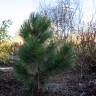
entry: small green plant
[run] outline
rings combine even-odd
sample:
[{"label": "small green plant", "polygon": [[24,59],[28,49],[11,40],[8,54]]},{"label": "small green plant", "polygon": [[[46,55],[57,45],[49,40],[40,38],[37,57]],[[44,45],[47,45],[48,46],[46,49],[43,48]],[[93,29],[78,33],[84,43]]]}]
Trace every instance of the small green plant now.
[{"label": "small green plant", "polygon": [[[42,85],[46,83],[47,78],[53,75],[55,75],[59,72],[61,72],[65,70],[63,69],[69,68],[73,62],[74,58],[73,48],[72,48],[71,44],[67,43],[68,42],[63,42],[61,45],[57,44],[50,39],[52,35],[51,27],[51,23],[49,19],[45,16],[41,16],[37,14],[31,14],[28,20],[27,19],[21,27],[20,32],[20,36],[22,36],[24,40],[24,44],[20,47],[18,54],[20,58],[15,65],[15,69],[17,78],[18,79],[25,83],[30,85],[30,89],[32,93],[32,96],[37,96],[39,89],[42,89]],[[49,41],[49,43],[47,44],[45,44],[48,39]]]}]

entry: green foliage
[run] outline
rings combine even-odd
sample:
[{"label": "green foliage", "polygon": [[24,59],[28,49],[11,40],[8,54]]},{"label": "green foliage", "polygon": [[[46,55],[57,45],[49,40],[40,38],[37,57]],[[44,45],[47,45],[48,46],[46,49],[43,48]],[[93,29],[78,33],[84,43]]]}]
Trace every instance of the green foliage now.
[{"label": "green foliage", "polygon": [[11,56],[14,52],[14,48],[10,40],[9,41],[9,37],[7,33],[8,32],[7,29],[11,24],[12,22],[9,20],[4,20],[3,22],[2,20],[2,25],[0,27],[0,63],[3,64],[9,63],[10,54]]},{"label": "green foliage", "polygon": [[[28,61],[28,63],[35,62],[39,59],[40,59],[43,53],[44,49],[43,47],[38,41],[35,37],[30,37],[32,38],[28,38],[25,42],[24,44],[20,49],[19,54],[21,59],[24,61],[26,60],[26,64]],[[28,54],[27,55],[27,53],[28,53]]]},{"label": "green foliage", "polygon": [[25,40],[30,37],[34,35],[34,36],[38,37],[37,38],[40,42],[44,42],[46,39],[50,37],[52,32],[48,29],[50,26],[50,21],[45,17],[40,16],[37,14],[31,14],[28,20],[25,21],[23,25],[22,25],[20,30],[20,34]]},{"label": "green foliage", "polygon": [[22,61],[20,62],[16,61],[16,63],[18,64],[14,65],[14,67],[16,70],[15,69],[16,73],[20,73],[18,74],[16,74],[17,79],[20,81],[21,81],[26,84],[26,83],[29,84],[32,82],[31,77],[30,79],[31,75],[29,75],[26,69],[26,67]]},{"label": "green foliage", "polygon": [[60,65],[57,66],[61,68],[69,67],[71,63],[72,63],[74,59],[74,54],[73,56],[74,53],[72,52],[74,52],[72,48],[70,43],[66,43],[66,41],[60,49],[58,53],[57,52],[56,63]]},{"label": "green foliage", "polygon": [[16,63],[15,68],[17,76],[21,79],[20,80],[26,83],[30,84],[30,82],[34,85],[35,83],[35,87],[38,86],[39,86],[38,83],[39,81],[39,84],[46,79],[44,76],[45,73],[48,77],[57,71],[64,71],[64,69],[68,67],[72,64],[73,60],[73,51],[71,45],[68,43],[67,42],[62,44],[62,46],[59,46],[61,45],[55,43],[51,40],[48,42],[50,43],[45,46],[45,43],[47,39],[51,38],[52,32],[51,33],[50,23],[47,17],[41,16],[37,14],[31,14],[29,19],[26,21],[24,23],[21,27],[20,34],[24,39],[24,43],[21,47],[19,51],[19,54],[20,60]]},{"label": "green foliage", "polygon": [[15,50],[15,46],[12,46],[14,45],[10,42],[12,41],[7,41],[9,40],[5,41],[7,40],[0,42],[0,63],[7,63],[10,58],[11,55],[14,54]]},{"label": "green foliage", "polygon": [[9,37],[7,33],[7,27],[8,27],[12,24],[11,20],[4,20],[3,22],[2,20],[2,25],[0,27],[0,41],[3,40],[7,39]]},{"label": "green foliage", "polygon": [[63,42],[62,46],[61,47],[58,43],[58,45],[53,43],[54,44],[50,44],[48,47],[47,52],[46,58],[47,56],[46,62],[44,62],[44,64],[46,68],[47,69],[43,72],[47,73],[45,74],[49,76],[51,73],[51,75],[55,75],[60,72],[64,71],[65,69],[70,68],[72,64],[74,61],[74,51],[71,44],[67,42]]}]

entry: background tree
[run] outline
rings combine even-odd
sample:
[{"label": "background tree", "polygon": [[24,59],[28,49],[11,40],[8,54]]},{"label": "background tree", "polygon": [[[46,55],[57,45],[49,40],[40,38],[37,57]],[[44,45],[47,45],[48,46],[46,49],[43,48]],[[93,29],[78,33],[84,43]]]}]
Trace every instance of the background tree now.
[{"label": "background tree", "polygon": [[[53,5],[52,1],[50,4],[47,4],[47,2],[43,0],[40,0],[40,9],[39,7],[40,11],[39,9],[40,14],[43,14],[48,15],[48,16],[51,20],[53,25],[52,25],[54,32],[60,36],[61,38],[61,39],[66,37],[71,33],[76,32],[74,31],[78,32],[75,30],[78,30],[78,25],[80,28],[82,21],[82,16],[81,16],[82,14],[80,6],[80,1],[78,0],[57,0],[53,1],[54,3]],[[79,11],[81,12],[78,12]]]},{"label": "background tree", "polygon": [[[20,47],[19,54],[18,54],[20,58],[15,65],[15,69],[17,78],[25,83],[30,85],[31,86],[30,89],[33,95],[31,96],[38,96],[38,93],[39,89],[40,89],[47,79],[49,77],[63,71],[71,65],[74,59],[73,59],[74,57],[73,50],[70,44],[66,42],[63,42],[61,45],[57,44],[50,39],[52,35],[51,27],[51,23],[49,19],[45,16],[41,16],[38,14],[31,14],[28,20],[27,19],[21,27],[20,32],[20,36],[22,36],[24,40],[24,44]],[[45,44],[47,40],[48,42],[49,43]],[[40,96],[40,93],[39,95]]]},{"label": "background tree", "polygon": [[0,28],[0,41],[4,40],[9,37],[8,35],[7,28],[10,27],[11,23],[12,25],[12,21],[10,20],[6,20],[2,21],[2,24]]},{"label": "background tree", "polygon": [[13,48],[12,44],[9,38],[7,28],[12,24],[11,20],[4,20],[3,22],[2,20],[2,25],[0,27],[0,65],[3,65],[7,63],[8,64],[9,59],[10,55],[12,55],[14,51]]}]

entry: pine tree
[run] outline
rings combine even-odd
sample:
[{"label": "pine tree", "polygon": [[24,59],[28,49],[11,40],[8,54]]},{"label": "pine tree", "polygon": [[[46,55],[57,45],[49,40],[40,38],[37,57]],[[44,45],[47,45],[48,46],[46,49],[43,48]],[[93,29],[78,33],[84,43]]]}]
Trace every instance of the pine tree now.
[{"label": "pine tree", "polygon": [[[65,43],[60,46],[54,42],[50,39],[52,35],[51,27],[51,23],[49,19],[45,16],[41,16],[38,14],[31,14],[28,20],[27,19],[21,27],[20,32],[20,36],[22,36],[24,40],[24,43],[19,50],[18,54],[20,58],[20,60],[16,62],[15,66],[16,74],[17,78],[23,82],[30,85],[31,89],[33,95],[31,96],[38,96],[35,94],[38,94],[38,89],[42,88],[42,86],[45,82],[46,79],[52,75],[54,75],[58,73],[56,72],[61,72],[63,71],[71,65],[73,61],[74,56],[73,51],[73,50],[70,44],[65,42]],[[45,44],[47,40],[48,42],[49,40],[48,44]]]}]

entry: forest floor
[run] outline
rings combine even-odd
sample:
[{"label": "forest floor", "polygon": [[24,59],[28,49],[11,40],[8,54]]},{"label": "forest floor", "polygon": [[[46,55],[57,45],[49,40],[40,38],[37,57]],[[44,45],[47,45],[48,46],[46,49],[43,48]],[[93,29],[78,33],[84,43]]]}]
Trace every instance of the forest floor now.
[{"label": "forest floor", "polygon": [[[73,72],[68,72],[56,75],[55,77],[51,77],[49,80],[49,81],[45,86],[44,88],[47,90],[48,89],[50,91],[57,92],[62,95],[55,95],[58,96],[80,96],[79,88],[78,84],[79,85],[80,78],[80,74],[74,71],[75,72],[71,71]],[[14,72],[12,68],[9,71],[8,67],[6,70],[8,71],[4,71],[4,68],[2,72],[2,70],[0,70],[0,96],[25,96],[25,95],[28,91],[28,87],[24,85],[20,82],[16,80]],[[90,74],[89,76],[90,80],[93,79],[94,79]]]},{"label": "forest floor", "polygon": [[24,96],[24,95],[28,90],[29,89],[20,82],[18,82],[15,78],[13,69],[10,67],[9,69],[8,67],[4,69],[4,67],[2,68],[0,68],[0,96]]}]

